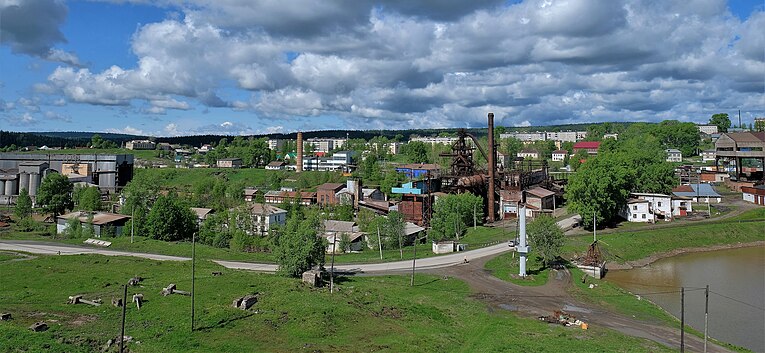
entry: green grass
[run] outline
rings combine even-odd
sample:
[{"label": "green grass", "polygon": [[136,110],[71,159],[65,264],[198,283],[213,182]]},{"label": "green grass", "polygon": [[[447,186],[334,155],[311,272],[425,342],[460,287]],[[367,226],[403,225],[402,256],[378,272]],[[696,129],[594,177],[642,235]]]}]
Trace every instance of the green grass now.
[{"label": "green grass", "polygon": [[519,258],[515,252],[500,255],[491,260],[486,263],[485,268],[491,271],[492,275],[496,277],[515,284],[526,286],[538,286],[546,284],[548,279],[550,270],[542,265],[542,261],[535,256],[529,256],[527,263],[527,272],[528,276],[525,278],[520,278],[517,276],[520,270],[519,265]]},{"label": "green grass", "polygon": [[0,251],[0,262],[2,262],[17,259],[21,258],[23,257],[14,253]]},{"label": "green grass", "polygon": [[[176,295],[161,297],[158,292],[169,283],[176,283],[179,289],[190,290],[190,263],[163,262],[91,255],[73,256],[46,256],[27,261],[0,264],[4,282],[0,311],[13,313],[14,320],[0,323],[0,341],[5,351],[46,351],[87,352],[98,351],[107,340],[119,334],[120,310],[108,304],[112,297],[120,297],[122,290],[121,284],[134,275],[146,277],[139,287],[129,287],[128,295],[138,292],[145,294],[146,303],[139,312],[132,304],[127,307],[126,334],[134,337],[134,342],[127,344],[131,352],[438,352],[560,352],[562,347],[571,352],[670,352],[667,348],[652,342],[627,336],[604,328],[592,327],[587,331],[546,324],[534,319],[519,318],[511,312],[486,310],[485,304],[470,297],[468,287],[461,281],[422,275],[416,277],[416,287],[408,287],[408,276],[342,278],[338,283],[338,291],[331,295],[326,288],[316,289],[308,288],[295,279],[223,269],[210,263],[197,263],[196,299],[197,331],[190,332],[190,297]],[[232,299],[250,293],[259,293],[259,301],[251,311],[245,312],[230,307]],[[102,298],[106,303],[99,307],[65,304],[68,296],[82,293],[86,299]],[[51,326],[47,332],[34,333],[26,329],[31,323],[44,320]],[[210,271],[224,271],[222,276],[210,277]]]},{"label": "green grass", "polygon": [[[641,259],[655,254],[667,252],[681,248],[753,242],[765,240],[765,222],[753,221],[762,219],[763,209],[755,209],[721,222],[692,224],[690,223],[682,227],[658,228],[660,229],[603,234],[598,235],[599,245],[608,260],[620,263]],[[592,235],[568,236],[563,251],[566,257],[570,258],[577,254],[581,255],[585,252],[592,241]]]}]

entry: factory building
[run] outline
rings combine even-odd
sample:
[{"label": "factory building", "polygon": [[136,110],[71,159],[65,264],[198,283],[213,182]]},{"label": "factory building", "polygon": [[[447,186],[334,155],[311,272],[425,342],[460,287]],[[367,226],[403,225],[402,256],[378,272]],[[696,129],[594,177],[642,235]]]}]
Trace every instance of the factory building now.
[{"label": "factory building", "polygon": [[54,172],[67,176],[72,181],[84,181],[95,184],[103,191],[109,191],[113,192],[125,186],[133,178],[133,155],[78,155],[56,154],[34,154],[0,153],[0,204],[13,204],[22,189],[26,189],[33,200],[42,181],[47,174]]}]

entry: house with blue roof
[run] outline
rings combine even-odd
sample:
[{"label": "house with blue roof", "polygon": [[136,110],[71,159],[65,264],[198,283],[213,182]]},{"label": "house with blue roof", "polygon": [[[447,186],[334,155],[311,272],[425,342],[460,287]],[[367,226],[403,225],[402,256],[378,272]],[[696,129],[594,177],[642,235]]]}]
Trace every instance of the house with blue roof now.
[{"label": "house with blue roof", "polygon": [[682,185],[677,187],[672,190],[673,195],[680,197],[687,197],[692,199],[692,202],[700,202],[717,203],[721,202],[722,196],[714,190],[710,184],[691,184],[689,185]]}]

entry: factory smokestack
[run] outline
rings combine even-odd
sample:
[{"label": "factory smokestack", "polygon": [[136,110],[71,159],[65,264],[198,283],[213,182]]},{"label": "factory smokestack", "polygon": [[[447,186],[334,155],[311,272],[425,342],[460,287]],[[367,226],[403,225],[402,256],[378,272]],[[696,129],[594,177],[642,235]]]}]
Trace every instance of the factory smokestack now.
[{"label": "factory smokestack", "polygon": [[488,113],[488,171],[489,175],[488,186],[488,222],[492,224],[495,220],[495,172],[496,166],[495,155],[496,157],[494,138],[494,113]]},{"label": "factory smokestack", "polygon": [[303,170],[303,137],[302,132],[297,132],[297,139],[296,143],[297,155],[297,159],[296,172],[302,172]]}]

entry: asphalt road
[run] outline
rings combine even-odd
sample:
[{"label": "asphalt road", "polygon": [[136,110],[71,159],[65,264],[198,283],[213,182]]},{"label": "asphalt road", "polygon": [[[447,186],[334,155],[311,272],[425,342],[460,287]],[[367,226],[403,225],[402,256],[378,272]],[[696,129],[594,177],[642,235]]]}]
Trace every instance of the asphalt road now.
[{"label": "asphalt road", "polygon": [[[122,251],[55,243],[18,240],[2,240],[0,244],[0,250],[18,251],[37,254],[60,255],[95,254],[110,256],[130,256],[163,261],[191,261],[190,257],[183,257]],[[417,259],[415,263],[417,269],[431,269],[447,267],[462,263],[466,259],[470,260],[499,254],[513,250],[504,242],[493,246],[441,256]],[[411,271],[412,265],[412,260],[367,264],[349,264],[335,265],[335,271],[350,273],[367,273],[374,274],[397,273]],[[212,261],[231,269],[239,269],[264,272],[273,272],[277,271],[277,265],[273,264],[217,260]]]}]

